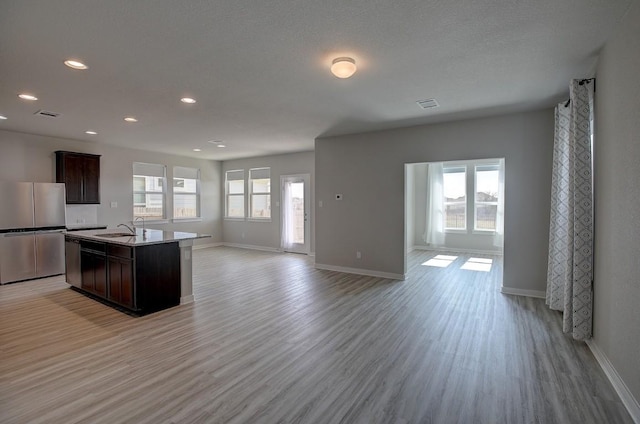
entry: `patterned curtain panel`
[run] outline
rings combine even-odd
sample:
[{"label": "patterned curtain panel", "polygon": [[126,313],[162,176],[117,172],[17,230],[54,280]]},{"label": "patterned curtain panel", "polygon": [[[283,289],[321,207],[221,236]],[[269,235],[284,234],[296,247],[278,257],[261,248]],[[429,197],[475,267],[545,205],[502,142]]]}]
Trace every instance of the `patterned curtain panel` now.
[{"label": "patterned curtain panel", "polygon": [[550,308],[563,312],[563,330],[578,340],[586,340],[592,336],[593,274],[593,170],[592,153],[593,115],[593,81],[573,80],[570,87],[570,105],[562,103],[556,107],[555,138],[554,144],[549,249],[546,301]]}]

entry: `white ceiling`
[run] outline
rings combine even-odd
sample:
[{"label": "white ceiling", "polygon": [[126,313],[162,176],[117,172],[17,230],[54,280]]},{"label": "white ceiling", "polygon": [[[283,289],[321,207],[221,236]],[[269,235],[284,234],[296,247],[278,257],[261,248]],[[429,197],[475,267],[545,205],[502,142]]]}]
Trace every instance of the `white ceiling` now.
[{"label": "white ceiling", "polygon": [[[9,119],[0,122],[0,129],[61,137],[219,160],[313,149],[315,137],[390,128],[547,107],[567,97],[569,79],[592,76],[599,49],[614,30],[632,0],[395,0],[272,0],[268,1],[146,0],[1,0],[0,5],[0,113]],[[336,79],[328,70],[333,58],[346,55],[355,58],[359,71],[349,80]],[[82,59],[91,69],[85,71],[71,70],[62,64],[68,58]],[[414,102],[435,97],[441,106],[437,109],[423,110]],[[19,92],[33,92],[40,100],[31,103],[16,98]],[[62,114],[57,119],[33,115],[39,108]],[[198,99],[195,105],[185,105],[178,100],[186,95]],[[133,125],[122,121],[125,115],[135,115],[140,121]],[[217,148],[207,140],[222,140],[227,148]],[[98,131],[97,137],[84,134],[87,129]]]}]

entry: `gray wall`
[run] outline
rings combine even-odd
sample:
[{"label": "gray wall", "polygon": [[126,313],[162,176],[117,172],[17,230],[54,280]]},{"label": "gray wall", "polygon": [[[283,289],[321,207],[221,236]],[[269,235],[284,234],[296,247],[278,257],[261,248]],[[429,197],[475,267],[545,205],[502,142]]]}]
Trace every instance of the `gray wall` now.
[{"label": "gray wall", "polygon": [[[404,221],[405,217],[405,163],[505,157],[505,200],[504,287],[544,292],[546,284],[546,274],[554,119],[552,109],[538,111],[479,119],[343,136],[316,139],[316,260],[317,264],[399,274],[405,273],[404,253],[405,249]],[[336,192],[344,195],[344,200],[335,200]],[[362,251],[362,259],[356,259],[356,250]],[[319,207],[318,201],[323,201],[323,207]]]},{"label": "gray wall", "polygon": [[608,358],[635,398],[636,402],[640,401],[640,259],[640,116],[640,2],[635,2],[618,29],[602,51],[597,70],[596,102],[595,171],[595,246],[594,341]]},{"label": "gray wall", "polygon": [[[223,220],[223,238],[226,243],[262,247],[272,249],[280,249],[280,228],[281,224],[280,205],[281,198],[280,181],[280,175],[307,174],[311,175],[310,183],[311,201],[312,206],[314,201],[314,151],[288,154],[268,156],[227,161],[223,162],[221,178],[224,182],[224,174],[227,170],[244,169],[246,180],[248,176],[248,170],[252,168],[271,167],[271,209],[272,218],[269,222],[262,221],[258,222],[245,220]],[[312,207],[309,212],[311,239],[311,252],[315,252],[314,235],[314,212]],[[248,197],[245,195],[245,211],[248,210]],[[224,213],[224,201],[223,203],[223,215]]]},{"label": "gray wall", "polygon": [[[201,169],[201,209],[202,221],[196,222],[149,224],[150,228],[211,234],[213,238],[198,240],[196,244],[208,244],[213,242],[222,241],[220,162],[183,157],[111,146],[105,144],[93,143],[5,131],[0,131],[0,180],[11,181],[24,181],[51,182],[55,181],[55,150],[66,150],[101,155],[101,204],[96,206],[98,223],[111,227],[131,221],[133,213],[132,174],[133,162],[147,162],[167,165],[167,177],[172,178],[173,166],[195,167]],[[172,197],[167,195],[167,209],[172,210]],[[110,208],[111,202],[117,202],[117,208]],[[89,209],[94,206],[87,205],[84,209]]]}]

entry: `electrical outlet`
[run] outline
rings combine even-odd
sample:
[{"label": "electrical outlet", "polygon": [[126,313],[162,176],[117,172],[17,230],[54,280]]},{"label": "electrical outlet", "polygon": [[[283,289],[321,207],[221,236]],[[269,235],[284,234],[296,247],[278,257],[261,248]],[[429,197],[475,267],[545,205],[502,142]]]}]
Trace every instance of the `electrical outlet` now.
[{"label": "electrical outlet", "polygon": [[362,255],[361,256],[361,251],[356,251],[356,257],[357,259],[361,259]]},{"label": "electrical outlet", "polygon": [[318,205],[320,209],[321,208],[323,207],[323,202],[324,201],[320,200]]}]

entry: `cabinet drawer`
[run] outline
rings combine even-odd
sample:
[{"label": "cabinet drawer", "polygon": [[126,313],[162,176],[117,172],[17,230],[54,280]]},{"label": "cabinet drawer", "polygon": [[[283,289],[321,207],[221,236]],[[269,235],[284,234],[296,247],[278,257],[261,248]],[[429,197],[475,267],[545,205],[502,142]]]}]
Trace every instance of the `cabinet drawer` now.
[{"label": "cabinet drawer", "polygon": [[90,241],[82,240],[80,244],[81,244],[81,249],[84,250],[89,250],[94,252],[105,253],[105,247],[106,247],[104,243]]},{"label": "cabinet drawer", "polygon": [[114,256],[128,259],[132,258],[132,254],[133,250],[131,247],[124,246],[111,244],[107,244],[107,254],[110,256]]}]

